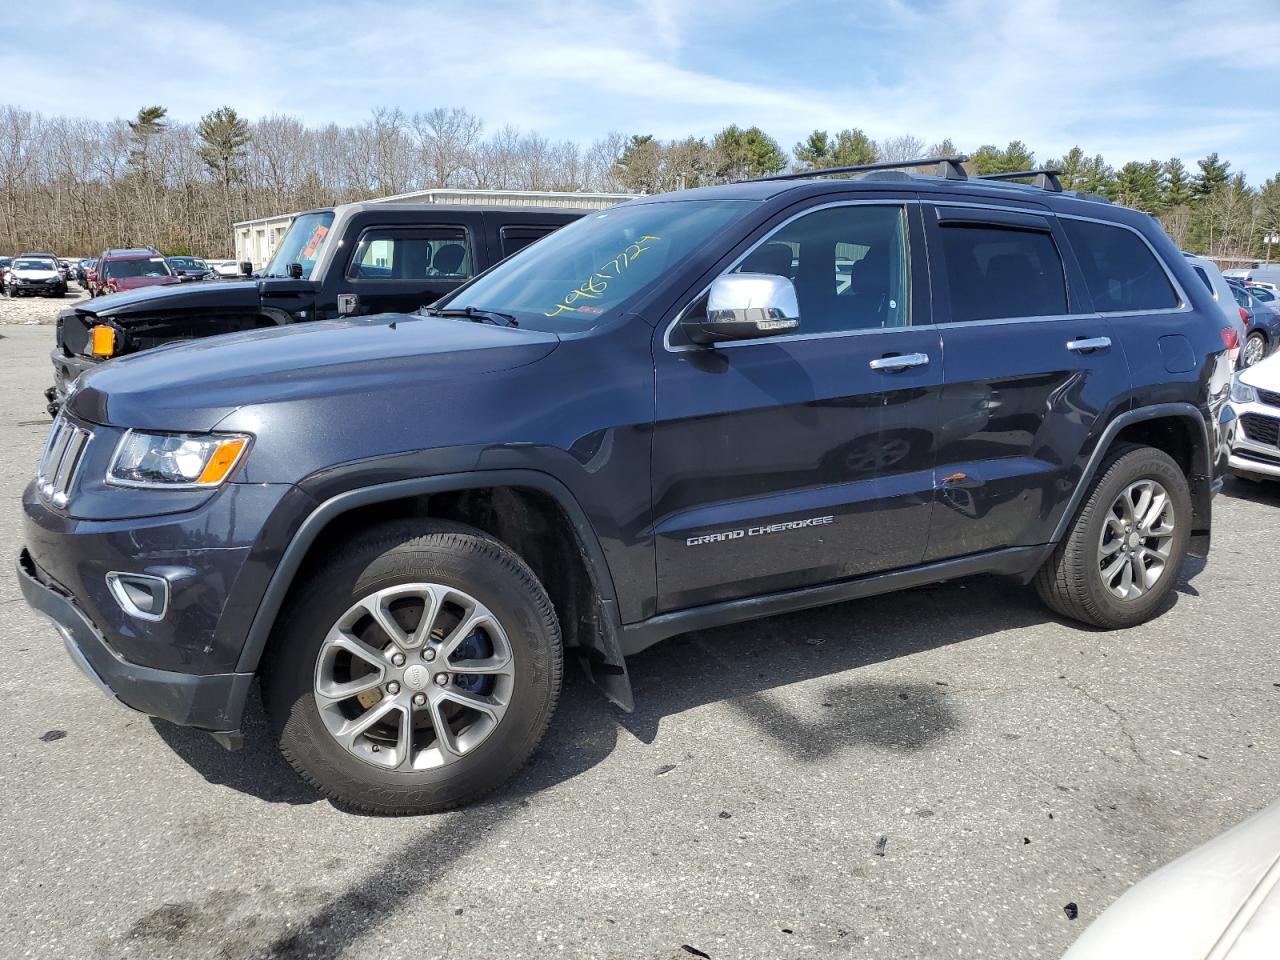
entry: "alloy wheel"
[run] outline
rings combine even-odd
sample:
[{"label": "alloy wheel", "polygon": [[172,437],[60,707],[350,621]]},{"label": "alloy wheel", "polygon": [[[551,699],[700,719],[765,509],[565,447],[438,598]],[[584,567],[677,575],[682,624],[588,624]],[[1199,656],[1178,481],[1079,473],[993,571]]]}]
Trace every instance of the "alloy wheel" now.
[{"label": "alloy wheel", "polygon": [[379,590],[353,604],[330,629],[317,655],[312,692],[321,718],[332,738],[353,756],[377,766],[410,773],[451,764],[474,750],[492,734],[503,718],[514,690],[515,665],[509,640],[497,618],[478,600],[460,589],[433,583],[412,583]]},{"label": "alloy wheel", "polygon": [[1242,365],[1246,367],[1251,366],[1258,362],[1264,358],[1266,346],[1264,340],[1259,336],[1251,336],[1247,339],[1243,350],[1242,361]]},{"label": "alloy wheel", "polygon": [[1098,546],[1098,563],[1103,582],[1114,596],[1123,600],[1137,599],[1155,586],[1167,569],[1174,541],[1175,519],[1173,503],[1165,488],[1156,480],[1145,479],[1129,484],[1115,499],[1107,511]]}]

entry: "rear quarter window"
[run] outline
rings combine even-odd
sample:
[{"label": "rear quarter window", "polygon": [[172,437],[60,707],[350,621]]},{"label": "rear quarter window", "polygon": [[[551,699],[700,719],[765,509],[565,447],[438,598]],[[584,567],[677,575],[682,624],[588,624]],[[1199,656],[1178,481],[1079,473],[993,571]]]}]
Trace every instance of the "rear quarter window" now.
[{"label": "rear quarter window", "polygon": [[[1132,312],[1176,308],[1179,304],[1178,296],[1165,270],[1149,246],[1135,233],[1129,229],[1100,223],[1062,218],[1061,222],[1078,260],[1096,310],[1100,312]],[[1212,292],[1212,285],[1202,273],[1202,278]]]}]

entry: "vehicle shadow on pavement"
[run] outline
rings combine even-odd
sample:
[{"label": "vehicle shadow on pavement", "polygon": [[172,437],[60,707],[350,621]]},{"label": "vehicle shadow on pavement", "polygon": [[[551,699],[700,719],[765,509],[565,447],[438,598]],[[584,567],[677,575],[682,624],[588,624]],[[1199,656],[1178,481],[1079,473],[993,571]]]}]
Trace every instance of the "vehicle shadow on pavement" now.
[{"label": "vehicle shadow on pavement", "polygon": [[322,795],[299,777],[280,754],[270,734],[256,689],[246,707],[243,727],[244,747],[234,752],[225,749],[205,732],[151,717],[151,723],[161,740],[210,784],[225,786],[272,803],[303,804],[323,799]]},{"label": "vehicle shadow on pavement", "polygon": [[[905,752],[923,749],[955,728],[959,722],[948,701],[948,677],[896,682],[858,682],[848,671],[998,632],[1036,626],[1056,620],[1029,589],[1020,589],[997,577],[978,577],[673,637],[627,660],[637,709],[628,715],[609,705],[572,664],[567,664],[565,686],[549,732],[527,766],[496,795],[509,799],[527,796],[576,777],[612,754],[622,729],[647,745],[656,741],[662,719],[715,702],[729,702],[756,735],[774,741],[798,761],[819,761],[849,746],[864,745]],[[229,753],[205,733],[152,720],[159,737],[206,780],[273,803],[304,804],[325,798],[302,781],[279,755],[255,693],[246,709],[243,750]],[[1204,561],[1188,557],[1179,585],[1157,615],[1166,615],[1181,593],[1197,595],[1190,582],[1204,567]],[[822,677],[834,678],[798,701],[775,691]],[[1092,632],[1092,628],[1059,619],[1068,628]]]},{"label": "vehicle shadow on pavement", "polygon": [[1245,480],[1233,475],[1228,477],[1221,493],[1234,499],[1238,499],[1266,506],[1280,506],[1280,481],[1257,481]]},{"label": "vehicle shadow on pavement", "polygon": [[[949,703],[948,678],[860,682],[846,671],[997,632],[1043,624],[1054,619],[1031,593],[994,578],[977,578],[672,638],[629,661],[639,709],[629,716],[618,712],[575,670],[568,672],[559,710],[546,739],[520,774],[490,797],[462,810],[423,819],[421,832],[364,877],[311,903],[302,918],[281,929],[276,922],[228,930],[212,918],[207,929],[185,929],[181,936],[220,938],[222,955],[333,960],[447,881],[453,867],[507,824],[524,818],[537,794],[591,769],[614,752],[621,729],[651,744],[662,718],[714,702],[727,700],[744,722],[743,736],[770,740],[801,762],[822,762],[853,744],[909,753],[925,749],[958,728],[961,718]],[[229,755],[205,736],[158,723],[162,738],[210,780],[280,803],[318,799],[275,754],[263,720],[253,720],[243,756]],[[780,688],[826,676],[832,679],[801,695]],[[1176,603],[1175,592],[1162,613]]]}]

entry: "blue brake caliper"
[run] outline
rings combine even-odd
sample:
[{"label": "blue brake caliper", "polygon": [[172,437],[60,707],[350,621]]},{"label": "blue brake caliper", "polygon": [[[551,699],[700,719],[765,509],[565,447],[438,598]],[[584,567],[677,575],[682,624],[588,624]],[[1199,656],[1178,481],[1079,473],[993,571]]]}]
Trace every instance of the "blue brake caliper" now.
[{"label": "blue brake caliper", "polygon": [[[493,655],[493,645],[485,633],[477,627],[458,647],[450,659],[463,661],[487,659]],[[494,679],[491,675],[456,674],[453,681],[459,688],[478,695],[488,695],[492,690]]]}]

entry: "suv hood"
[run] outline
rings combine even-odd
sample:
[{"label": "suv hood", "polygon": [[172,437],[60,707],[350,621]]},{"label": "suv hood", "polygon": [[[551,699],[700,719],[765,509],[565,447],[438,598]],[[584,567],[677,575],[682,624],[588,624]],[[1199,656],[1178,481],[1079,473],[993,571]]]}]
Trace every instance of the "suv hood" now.
[{"label": "suv hood", "polygon": [[409,386],[420,387],[425,383],[465,380],[462,389],[475,389],[474,377],[530,364],[550,354],[560,342],[553,334],[453,319],[387,314],[365,318],[311,322],[172,344],[115,359],[79,376],[66,403],[71,413],[90,422],[135,428],[180,431],[206,431],[240,406],[350,395],[350,403],[380,402]]},{"label": "suv hood", "polygon": [[62,274],[57,270],[52,268],[40,269],[15,269],[11,268],[9,272],[16,278],[27,280],[45,280],[53,278],[60,278]]},{"label": "suv hood", "polygon": [[[176,278],[154,278],[167,280],[163,285],[145,286],[93,299],[76,305],[75,309],[78,314],[95,317],[127,319],[131,316],[152,313],[158,309],[178,309],[190,306],[199,308],[258,307],[260,300],[257,281],[230,281],[195,287],[181,284]],[[176,298],[187,298],[162,303],[158,301]]]},{"label": "suv hood", "polygon": [[169,285],[178,282],[178,277],[171,275],[156,277],[126,277],[115,279],[114,284],[119,291],[125,291]]}]

